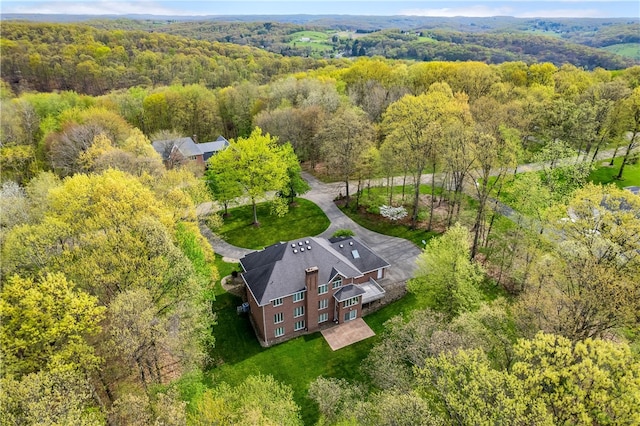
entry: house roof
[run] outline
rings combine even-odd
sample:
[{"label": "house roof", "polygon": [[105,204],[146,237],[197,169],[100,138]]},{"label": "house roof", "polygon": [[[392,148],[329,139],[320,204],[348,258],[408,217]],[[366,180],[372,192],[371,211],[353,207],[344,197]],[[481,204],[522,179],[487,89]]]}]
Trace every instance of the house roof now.
[{"label": "house roof", "polygon": [[336,237],[329,239],[329,241],[333,248],[351,261],[363,274],[381,268],[388,267],[389,263],[376,254],[368,247],[358,240],[352,237]]},{"label": "house roof", "polygon": [[184,157],[188,157],[202,155],[202,152],[191,137],[185,137],[183,138],[153,141],[152,144],[155,150],[166,160],[173,149],[177,149]]},{"label": "house roof", "polygon": [[[327,283],[338,273],[346,278],[359,277],[370,270],[362,271],[353,261],[351,254],[343,254],[336,250],[330,242],[322,238],[309,237],[288,242],[282,242],[268,247],[263,250],[251,253],[239,260],[245,272],[241,275],[259,305],[263,306],[278,298],[285,297],[297,292],[305,290],[306,269],[312,267],[318,267],[318,280],[320,284]],[[378,257],[379,262],[374,262],[372,258],[377,256],[362,244],[361,249],[365,259],[369,259],[368,265],[376,264],[385,267],[390,265]]]},{"label": "house roof", "polygon": [[196,145],[199,147],[203,154],[217,152],[224,150],[229,144],[228,140],[221,136],[220,135],[216,141],[200,143]]},{"label": "house roof", "polygon": [[363,294],[365,293],[365,290],[358,286],[351,284],[343,287],[334,294],[334,298],[339,302],[341,302]]},{"label": "house roof", "polygon": [[201,143],[195,143],[191,137],[187,137],[174,139],[153,141],[152,144],[155,150],[166,160],[173,149],[177,149],[184,157],[188,157],[202,155],[209,157],[212,155],[206,155],[223,150],[230,144],[224,137],[220,136],[216,141]]},{"label": "house roof", "polygon": [[622,188],[629,191],[636,195],[640,195],[640,186],[629,186]]}]

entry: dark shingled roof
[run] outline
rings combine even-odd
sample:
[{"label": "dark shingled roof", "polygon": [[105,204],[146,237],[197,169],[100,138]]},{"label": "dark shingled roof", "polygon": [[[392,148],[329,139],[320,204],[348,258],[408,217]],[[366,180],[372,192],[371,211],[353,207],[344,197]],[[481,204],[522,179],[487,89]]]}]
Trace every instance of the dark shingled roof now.
[{"label": "dark shingled roof", "polygon": [[227,139],[220,135],[216,141],[200,143],[196,145],[202,150],[204,161],[207,161],[212,155],[217,153],[225,149],[230,145]]},{"label": "dark shingled roof", "polygon": [[[279,243],[268,247],[263,250],[246,255],[240,261],[245,272],[241,275],[260,306],[263,306],[278,298],[288,296],[294,293],[305,290],[305,269],[312,267],[318,267],[318,280],[319,284],[326,283],[338,273],[346,278],[359,277],[370,270],[362,271],[353,260],[350,253],[346,256],[335,250],[330,242],[322,238],[309,237],[284,243]],[[389,265],[381,259],[376,263],[384,267]],[[366,257],[370,264],[374,264],[371,255],[367,253]]]},{"label": "dark shingled roof", "polygon": [[173,148],[177,149],[184,157],[188,157],[202,155],[205,161],[215,153],[219,152],[229,146],[229,142],[223,137],[220,135],[216,141],[201,143],[195,143],[191,137],[186,137],[167,140],[157,140],[152,142],[153,147],[166,161]]},{"label": "dark shingled roof", "polygon": [[363,274],[381,268],[388,267],[389,263],[376,254],[368,247],[358,240],[352,237],[336,237],[328,239],[334,249],[350,260]]},{"label": "dark shingled roof", "polygon": [[334,298],[339,302],[341,302],[360,295],[364,294],[365,290],[356,285],[350,284],[343,287],[334,294]]}]

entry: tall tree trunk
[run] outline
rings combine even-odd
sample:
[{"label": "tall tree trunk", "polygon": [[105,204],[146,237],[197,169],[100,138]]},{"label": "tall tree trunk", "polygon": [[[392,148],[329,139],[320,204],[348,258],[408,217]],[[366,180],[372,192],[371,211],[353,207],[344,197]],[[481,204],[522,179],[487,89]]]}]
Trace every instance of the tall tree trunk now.
[{"label": "tall tree trunk", "polygon": [[393,194],[393,176],[391,176],[391,179],[389,189],[389,206],[392,206]]},{"label": "tall tree trunk", "polygon": [[406,180],[406,171],[405,174],[403,176],[402,193],[402,200],[404,203],[405,198],[405,194]]},{"label": "tall tree trunk", "polygon": [[477,253],[478,248],[479,244],[479,240],[482,229],[482,223],[484,219],[484,203],[480,202],[480,203],[473,228],[474,232],[474,238],[471,253],[471,259],[473,259]]},{"label": "tall tree trunk", "polygon": [[433,218],[433,214],[435,202],[435,162],[433,165],[433,171],[431,175],[432,176],[431,181],[431,196],[430,211],[428,228],[429,232],[432,228]]},{"label": "tall tree trunk", "polygon": [[614,151],[613,155],[609,164],[609,166],[613,166],[614,165],[614,161],[616,157],[618,151],[620,147],[620,143],[617,143]]},{"label": "tall tree trunk", "polygon": [[414,186],[414,203],[413,207],[412,218],[411,229],[415,229],[417,224],[418,213],[419,207],[420,185],[421,177],[422,173],[422,169],[419,169],[416,173],[416,178]]},{"label": "tall tree trunk", "polygon": [[350,199],[349,183],[349,179],[348,175],[347,175],[344,182],[345,182],[345,193],[346,191],[345,200],[345,208],[348,208]]},{"label": "tall tree trunk", "polygon": [[253,214],[253,225],[255,226],[259,225],[259,223],[257,217],[257,206],[254,198],[251,198],[252,202]]},{"label": "tall tree trunk", "polygon": [[593,164],[596,159],[603,142],[604,142],[604,135],[598,142],[596,145],[594,152],[594,153],[591,159],[590,166],[593,165]]},{"label": "tall tree trunk", "polygon": [[623,171],[629,156],[633,148],[636,141],[636,137],[638,136],[638,132],[637,131],[632,134],[631,140],[628,146],[625,154],[623,158],[622,163],[617,176],[616,177],[617,180],[621,180],[623,175]]},{"label": "tall tree trunk", "polygon": [[143,367],[141,358],[136,358],[136,363],[142,384],[146,392],[147,388],[147,382],[146,375],[144,371],[144,367]]}]

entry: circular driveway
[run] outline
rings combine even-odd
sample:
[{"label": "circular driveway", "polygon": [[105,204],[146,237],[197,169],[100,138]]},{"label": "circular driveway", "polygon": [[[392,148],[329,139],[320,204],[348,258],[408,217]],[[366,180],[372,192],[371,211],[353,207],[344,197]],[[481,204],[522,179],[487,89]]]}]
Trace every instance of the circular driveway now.
[{"label": "circular driveway", "polygon": [[[303,172],[303,176],[312,188],[308,192],[300,196],[317,204],[324,212],[330,220],[330,226],[319,237],[330,238],[337,229],[349,229],[353,231],[358,239],[369,247],[377,254],[387,261],[390,265],[381,284],[405,281],[413,276],[416,258],[422,251],[410,241],[395,237],[380,234],[369,230],[357,224],[347,216],[335,205],[334,200],[339,194],[344,192],[344,183],[334,183],[326,184],[321,182],[309,174]],[[253,250],[232,246],[214,234],[206,226],[200,225],[201,232],[208,240],[216,253],[228,258],[239,259]]]}]

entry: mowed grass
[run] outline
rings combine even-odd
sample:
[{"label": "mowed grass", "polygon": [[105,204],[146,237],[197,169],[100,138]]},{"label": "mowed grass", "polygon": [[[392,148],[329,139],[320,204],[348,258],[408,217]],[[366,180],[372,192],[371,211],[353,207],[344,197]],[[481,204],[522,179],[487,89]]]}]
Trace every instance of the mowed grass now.
[{"label": "mowed grass", "polygon": [[608,166],[610,160],[601,163],[589,176],[589,180],[597,184],[613,184],[621,188],[628,186],[640,186],[640,162],[633,164],[626,164],[623,173],[622,180],[616,179],[623,159],[619,157],[614,160],[614,166]]},{"label": "mowed grass", "polygon": [[[216,289],[216,299],[213,309],[217,317],[217,324],[213,330],[216,342],[210,353],[213,366],[206,374],[205,383],[200,384],[200,392],[206,387],[216,386],[225,381],[232,386],[239,384],[248,376],[260,373],[271,376],[292,388],[295,401],[301,409],[304,424],[315,424],[319,417],[318,407],[308,396],[309,384],[319,376],[342,378],[351,381],[368,382],[368,377],[360,370],[360,365],[376,342],[380,339],[384,323],[392,317],[401,314],[405,315],[416,309],[435,308],[432,296],[426,293],[419,296],[408,294],[403,298],[364,318],[377,335],[337,351],[333,352],[319,332],[297,338],[269,348],[262,348],[256,338],[247,315],[237,315],[235,307],[241,304],[241,299],[224,291],[218,282]],[[216,261],[221,277],[230,273],[238,265],[224,263],[218,255]]]},{"label": "mowed grass", "polygon": [[260,249],[281,241],[287,241],[308,236],[314,236],[320,234],[329,227],[330,221],[321,209],[312,202],[301,198],[295,198],[295,205],[289,207],[289,211],[285,216],[280,217],[270,214],[270,203],[261,203],[257,205],[257,211],[259,226],[253,226],[253,210],[251,205],[240,206],[229,210],[229,216],[224,218],[224,223],[222,227],[217,233],[227,242],[235,246],[253,249]]},{"label": "mowed grass", "polygon": [[602,48],[602,49],[612,53],[637,60],[640,60],[640,43],[623,43],[621,44],[616,44],[607,46]]},{"label": "mowed grass", "polygon": [[[413,199],[413,186],[406,185],[404,189],[404,202],[401,200],[402,186],[393,187],[393,197],[394,203],[404,203],[407,210],[407,217],[402,221],[395,222],[384,218],[379,215],[379,206],[389,203],[389,196],[386,187],[373,187],[362,191],[360,205],[367,211],[355,211],[355,194],[351,199],[349,208],[341,208],[342,212],[349,216],[353,221],[370,230],[386,235],[407,239],[420,248],[424,247],[423,241],[427,242],[439,233],[422,229],[412,229],[407,224],[412,213],[411,203]],[[427,206],[420,206],[418,217],[419,221],[425,220],[429,213]],[[420,195],[431,195],[431,185],[420,185]],[[435,192],[436,196],[441,193],[441,189],[436,187]],[[472,199],[465,199],[464,203],[473,203]]]},{"label": "mowed grass", "polygon": [[290,34],[290,35],[294,41],[299,40],[302,38],[308,38],[312,41],[321,41],[323,42],[329,40],[329,34],[324,32],[316,31],[300,31]]},{"label": "mowed grass", "polygon": [[[290,34],[291,40],[289,43],[290,46],[301,47],[308,47],[315,51],[329,51],[333,49],[333,46],[330,40],[330,35],[327,33],[316,31],[302,31]],[[303,42],[302,38],[309,39]]]}]

